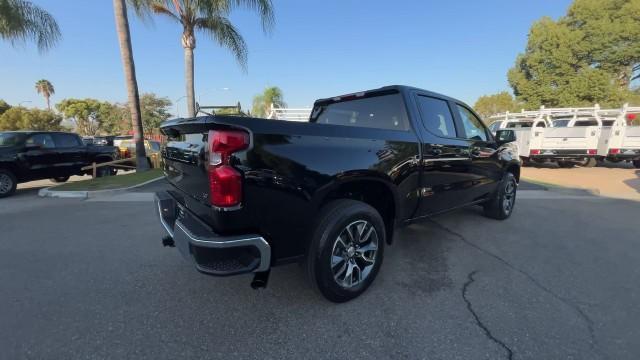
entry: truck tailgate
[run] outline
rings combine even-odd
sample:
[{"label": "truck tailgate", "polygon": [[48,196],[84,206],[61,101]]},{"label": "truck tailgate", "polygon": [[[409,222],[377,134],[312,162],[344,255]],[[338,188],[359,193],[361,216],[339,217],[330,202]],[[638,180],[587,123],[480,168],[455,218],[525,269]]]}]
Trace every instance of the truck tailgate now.
[{"label": "truck tailgate", "polygon": [[624,129],[624,135],[621,148],[628,149],[636,149],[640,148],[640,126],[629,126]]},{"label": "truck tailgate", "polygon": [[598,137],[599,129],[596,127],[565,127],[563,128],[546,128],[544,132],[544,137],[542,141],[542,149],[596,149],[598,144]]}]

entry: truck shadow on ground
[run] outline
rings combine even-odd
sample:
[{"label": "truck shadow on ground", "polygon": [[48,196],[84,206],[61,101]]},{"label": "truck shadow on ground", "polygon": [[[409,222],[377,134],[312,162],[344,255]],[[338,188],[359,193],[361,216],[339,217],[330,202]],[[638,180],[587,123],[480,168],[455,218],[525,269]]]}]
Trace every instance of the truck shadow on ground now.
[{"label": "truck shadow on ground", "polygon": [[623,183],[634,190],[638,193],[640,193],[640,170],[636,170],[634,173],[637,177],[633,179],[624,180]]}]

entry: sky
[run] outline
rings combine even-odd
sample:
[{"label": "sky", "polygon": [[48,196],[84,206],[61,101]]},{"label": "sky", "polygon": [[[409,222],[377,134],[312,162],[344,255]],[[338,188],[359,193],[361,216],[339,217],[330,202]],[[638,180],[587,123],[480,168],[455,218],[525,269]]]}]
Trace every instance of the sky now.
[{"label": "sky", "polygon": [[[264,34],[257,14],[243,9],[235,10],[230,17],[246,40],[249,51],[248,70],[244,72],[229,51],[220,47],[204,34],[198,34],[195,52],[195,74],[196,100],[202,105],[233,105],[240,100],[243,109],[250,108],[252,98],[268,86],[279,86],[289,107],[310,107],[315,99],[334,96],[395,84],[409,85],[449,95],[473,105],[479,96],[509,90],[506,74],[526,45],[527,34],[532,22],[544,16],[557,18],[565,14],[571,0],[460,0],[438,1],[427,0],[381,1],[330,0],[316,1],[274,0],[276,24],[271,34]],[[55,16],[64,38],[56,47],[41,55],[32,43],[12,45],[0,40],[0,98],[13,105],[44,108],[44,100],[33,87],[38,79],[49,79],[55,88],[52,104],[66,98],[93,98],[114,102],[125,102],[127,96],[114,21],[112,0],[31,0]],[[130,11],[130,24],[139,89],[141,93],[152,92],[170,99],[174,104],[170,111],[175,115],[186,115],[183,52],[180,41],[181,27],[165,18],[141,21]]]}]

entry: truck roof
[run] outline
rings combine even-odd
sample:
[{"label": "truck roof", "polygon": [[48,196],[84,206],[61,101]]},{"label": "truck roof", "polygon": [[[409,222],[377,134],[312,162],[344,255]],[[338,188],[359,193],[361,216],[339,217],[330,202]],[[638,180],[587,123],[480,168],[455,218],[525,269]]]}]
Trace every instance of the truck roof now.
[{"label": "truck roof", "polygon": [[415,87],[404,85],[390,85],[374,89],[366,90],[358,92],[351,93],[333,97],[319,99],[314,102],[314,106],[318,104],[336,102],[343,100],[350,97],[362,97],[371,94],[375,93],[396,92],[403,93],[411,91],[419,91],[435,97],[442,98],[447,100],[459,102],[464,104],[465,103],[459,100],[442,94],[427,90]]}]

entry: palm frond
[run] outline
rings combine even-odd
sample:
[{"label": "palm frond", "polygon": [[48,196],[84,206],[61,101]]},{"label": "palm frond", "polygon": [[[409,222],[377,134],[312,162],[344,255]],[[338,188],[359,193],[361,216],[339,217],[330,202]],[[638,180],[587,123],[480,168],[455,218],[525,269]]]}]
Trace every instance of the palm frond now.
[{"label": "palm frond", "polygon": [[54,18],[46,11],[28,1],[20,0],[0,0],[0,37],[9,41],[14,44],[17,42],[23,42],[29,40],[33,40],[36,44],[40,52],[45,52],[55,45],[60,40],[61,36],[59,27]]},{"label": "palm frond", "polygon": [[233,7],[241,7],[246,8],[250,10],[256,11],[260,17],[262,25],[264,31],[268,33],[272,31],[275,24],[275,19],[274,8],[271,0],[226,0],[222,1],[216,1],[218,2],[227,3]]},{"label": "palm frond", "polygon": [[151,14],[155,14],[164,15],[178,22],[181,22],[181,19],[179,10],[173,11],[171,10],[171,6],[167,0],[127,0],[127,2],[131,8],[133,8],[137,16],[144,21],[153,21]]},{"label": "palm frond", "polygon": [[227,48],[231,51],[242,68],[246,71],[248,52],[246,44],[243,38],[239,32],[227,18],[223,16],[215,15],[209,17],[196,19],[195,24],[195,29],[203,31],[214,39],[219,45]]}]

